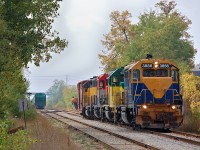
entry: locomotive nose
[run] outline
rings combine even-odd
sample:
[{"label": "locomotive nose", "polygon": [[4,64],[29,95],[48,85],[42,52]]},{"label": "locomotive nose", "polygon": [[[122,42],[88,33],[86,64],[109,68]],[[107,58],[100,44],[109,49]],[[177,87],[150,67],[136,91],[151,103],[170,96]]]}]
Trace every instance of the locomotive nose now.
[{"label": "locomotive nose", "polygon": [[170,77],[146,77],[144,78],[143,79],[145,84],[150,91],[154,96],[154,97],[159,99],[163,97],[166,91],[168,90],[172,83],[172,78]]}]

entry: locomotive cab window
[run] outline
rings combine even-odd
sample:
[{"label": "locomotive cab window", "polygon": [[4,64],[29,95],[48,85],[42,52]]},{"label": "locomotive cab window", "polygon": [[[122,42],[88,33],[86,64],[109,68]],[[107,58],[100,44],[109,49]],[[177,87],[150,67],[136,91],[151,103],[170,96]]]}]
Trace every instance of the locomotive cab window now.
[{"label": "locomotive cab window", "polygon": [[168,70],[166,69],[160,69],[156,70],[156,77],[168,77]]},{"label": "locomotive cab window", "polygon": [[172,77],[173,82],[174,81],[177,81],[178,79],[178,71],[174,69],[173,69],[171,73]]},{"label": "locomotive cab window", "polygon": [[153,69],[144,69],[143,72],[143,76],[146,77],[154,77],[154,73],[155,74]]},{"label": "locomotive cab window", "polygon": [[136,80],[140,80],[140,70],[137,69],[133,71],[133,79]]},{"label": "locomotive cab window", "polygon": [[168,70],[166,69],[156,69],[158,70],[150,69],[144,69],[143,72],[143,76],[146,77],[168,77]]}]

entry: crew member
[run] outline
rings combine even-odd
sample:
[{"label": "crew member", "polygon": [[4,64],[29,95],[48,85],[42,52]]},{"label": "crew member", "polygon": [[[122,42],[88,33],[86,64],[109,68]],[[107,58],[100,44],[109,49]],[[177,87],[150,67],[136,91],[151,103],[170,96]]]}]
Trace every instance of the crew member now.
[{"label": "crew member", "polygon": [[76,98],[75,99],[73,95],[72,99],[72,103],[77,111],[78,107],[78,106]]}]

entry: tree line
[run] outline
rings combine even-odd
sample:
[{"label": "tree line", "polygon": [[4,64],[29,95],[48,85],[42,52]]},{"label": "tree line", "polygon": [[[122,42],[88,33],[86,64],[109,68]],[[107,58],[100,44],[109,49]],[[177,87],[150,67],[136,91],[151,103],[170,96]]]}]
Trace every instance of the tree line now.
[{"label": "tree line", "polygon": [[28,82],[25,78],[23,74],[23,69],[28,67],[28,63],[31,62],[38,66],[39,66],[40,62],[48,62],[51,58],[51,53],[59,53],[64,50],[65,47],[67,47],[67,42],[65,39],[61,39],[58,32],[52,29],[52,24],[54,20],[58,15],[59,4],[59,0],[0,0],[0,149],[27,149],[35,140],[27,136],[27,131],[20,131],[15,134],[8,134],[8,130],[13,127],[13,120],[14,116],[20,116],[18,109],[18,99],[24,99],[26,96],[26,92],[29,86]]},{"label": "tree line", "polygon": [[173,1],[168,2],[166,1],[161,1],[155,5],[155,10],[151,10],[147,12],[142,13],[138,18],[140,22],[133,24],[131,21],[132,14],[127,11],[120,12],[116,11],[112,12],[110,16],[111,24],[111,28],[110,32],[105,35],[102,43],[106,49],[102,50],[102,54],[98,54],[105,71],[111,71],[122,66],[126,65],[132,61],[138,60],[144,58],[145,58],[146,54],[153,54],[153,58],[164,58],[169,59],[176,62],[180,66],[182,70],[188,71],[188,66],[191,67],[195,64],[193,60],[197,50],[193,47],[193,43],[191,39],[191,36],[188,32],[189,26],[192,22],[186,16],[182,15],[179,11],[175,9],[176,3]]},{"label": "tree line", "polygon": [[77,87],[74,85],[65,85],[64,81],[62,80],[55,80],[53,85],[47,90],[47,104],[46,108],[49,109],[56,109],[65,110],[69,110],[73,109],[73,106],[71,101],[72,99],[72,97],[77,97]]}]

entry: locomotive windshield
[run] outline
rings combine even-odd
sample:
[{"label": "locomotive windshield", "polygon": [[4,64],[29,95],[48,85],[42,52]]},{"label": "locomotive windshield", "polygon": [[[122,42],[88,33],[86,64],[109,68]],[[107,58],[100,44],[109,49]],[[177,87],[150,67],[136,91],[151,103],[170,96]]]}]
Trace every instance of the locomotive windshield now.
[{"label": "locomotive windshield", "polygon": [[156,69],[158,70],[150,69],[144,69],[143,72],[143,76],[146,77],[168,77],[168,70],[166,69]]}]

